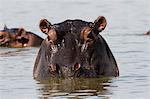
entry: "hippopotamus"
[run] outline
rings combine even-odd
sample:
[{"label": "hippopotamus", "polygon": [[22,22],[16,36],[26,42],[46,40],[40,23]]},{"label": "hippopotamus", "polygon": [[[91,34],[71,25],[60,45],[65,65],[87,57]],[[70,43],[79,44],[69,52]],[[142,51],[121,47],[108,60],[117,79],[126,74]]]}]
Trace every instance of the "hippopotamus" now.
[{"label": "hippopotamus", "polygon": [[78,19],[72,20],[66,20],[63,22],[55,24],[51,24],[47,19],[44,19],[40,20],[40,22],[39,26],[41,31],[47,35],[47,37],[42,43],[35,61],[33,72],[33,77],[36,79],[43,79],[51,77],[98,77],[102,76],[115,77],[119,76],[119,71],[117,63],[108,45],[104,39],[100,34],[105,28],[107,24],[106,18],[104,16],[100,16],[93,22],[89,22]]},{"label": "hippopotamus", "polygon": [[20,47],[35,47],[40,46],[42,42],[44,39],[33,33],[29,31],[27,31],[23,28],[14,28],[8,29],[6,25],[3,30],[0,31],[0,47],[17,47],[15,48]]},{"label": "hippopotamus", "polygon": [[147,31],[146,35],[150,35],[150,30],[148,31]]}]

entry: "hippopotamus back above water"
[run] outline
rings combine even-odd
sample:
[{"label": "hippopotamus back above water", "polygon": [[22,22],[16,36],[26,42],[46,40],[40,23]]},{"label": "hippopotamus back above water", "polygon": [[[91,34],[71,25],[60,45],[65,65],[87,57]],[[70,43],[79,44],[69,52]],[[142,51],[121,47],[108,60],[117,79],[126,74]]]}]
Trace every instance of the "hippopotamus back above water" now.
[{"label": "hippopotamus back above water", "polygon": [[148,31],[147,31],[146,35],[150,35],[150,30]]},{"label": "hippopotamus back above water", "polygon": [[27,31],[23,28],[13,28],[9,29],[5,26],[3,30],[0,31],[0,47],[33,47],[40,46],[43,40],[44,39],[35,34],[31,32]]},{"label": "hippopotamus back above water", "polygon": [[39,79],[43,79],[49,77],[91,77],[108,76],[112,76],[116,77],[119,76],[119,72],[117,64],[113,55],[109,47],[104,39],[99,33],[100,32],[105,29],[105,28],[107,24],[105,17],[101,16],[100,16],[93,22],[88,22],[80,20],[67,20],[63,22],[56,24],[53,25],[45,19],[41,20],[40,23],[40,28],[42,32],[48,35],[48,36],[43,42],[40,49],[34,65],[33,74],[34,78]]}]

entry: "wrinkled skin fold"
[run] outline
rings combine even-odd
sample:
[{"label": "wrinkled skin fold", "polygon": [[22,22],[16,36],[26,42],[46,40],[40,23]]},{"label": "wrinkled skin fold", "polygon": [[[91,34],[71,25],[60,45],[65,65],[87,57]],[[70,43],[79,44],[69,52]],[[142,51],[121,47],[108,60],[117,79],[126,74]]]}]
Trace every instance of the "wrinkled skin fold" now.
[{"label": "wrinkled skin fold", "polygon": [[115,59],[108,45],[104,39],[98,32],[102,32],[105,28],[107,24],[105,17],[101,16],[100,16],[93,22],[88,22],[80,20],[67,20],[63,22],[56,24],[52,25],[50,22],[45,19],[41,19],[39,26],[42,32],[46,34],[47,38],[42,43],[36,59],[33,71],[33,77],[36,79],[43,79],[51,77],[98,77],[102,76],[115,77],[119,76],[119,72],[117,64]]}]

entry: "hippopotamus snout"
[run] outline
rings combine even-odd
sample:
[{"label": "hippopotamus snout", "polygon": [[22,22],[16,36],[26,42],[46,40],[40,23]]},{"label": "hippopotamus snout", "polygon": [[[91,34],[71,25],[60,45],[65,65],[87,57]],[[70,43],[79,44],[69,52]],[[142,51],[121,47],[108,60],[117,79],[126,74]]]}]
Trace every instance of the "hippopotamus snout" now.
[{"label": "hippopotamus snout", "polygon": [[56,64],[55,65],[53,64],[49,65],[49,69],[51,74],[56,74],[57,72],[59,76],[62,77],[66,78],[69,77],[75,77],[76,72],[80,69],[81,65],[78,63],[73,64],[75,65],[67,66],[63,66]]},{"label": "hippopotamus snout", "polygon": [[[78,57],[80,53],[79,49],[81,48],[78,45],[78,44],[74,38],[75,37],[71,35],[73,34],[67,34],[64,38],[59,46],[52,43],[50,43],[50,39],[48,42],[47,40],[47,46],[49,43],[49,46],[46,52],[50,51],[48,52],[51,54],[46,54],[47,56],[48,58],[47,59],[49,63],[48,67],[49,67],[51,73],[56,73],[56,72],[62,77],[70,77],[74,75],[77,70],[81,67],[80,58]],[[51,56],[48,57],[48,55],[49,55]]]}]

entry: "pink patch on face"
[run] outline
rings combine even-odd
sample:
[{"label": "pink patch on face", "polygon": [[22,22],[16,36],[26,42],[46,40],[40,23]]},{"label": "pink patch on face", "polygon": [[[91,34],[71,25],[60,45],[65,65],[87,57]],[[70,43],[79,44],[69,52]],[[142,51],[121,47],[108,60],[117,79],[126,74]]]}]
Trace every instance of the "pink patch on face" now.
[{"label": "pink patch on face", "polygon": [[102,23],[99,27],[99,30],[103,30],[104,29],[104,25]]}]

